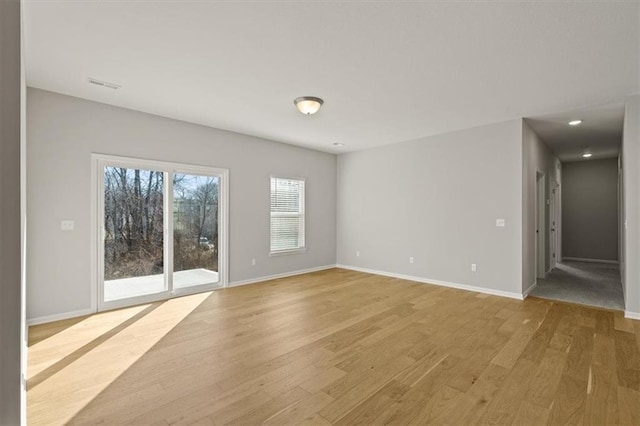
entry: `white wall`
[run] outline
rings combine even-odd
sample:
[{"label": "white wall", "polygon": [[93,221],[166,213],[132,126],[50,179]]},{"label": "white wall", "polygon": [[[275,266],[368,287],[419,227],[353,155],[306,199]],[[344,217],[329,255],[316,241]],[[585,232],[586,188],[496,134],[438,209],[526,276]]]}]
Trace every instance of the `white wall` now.
[{"label": "white wall", "polygon": [[[522,144],[523,148],[522,167],[522,225],[522,290],[525,291],[535,284],[536,280],[536,176],[537,172],[544,173],[546,199],[551,193],[552,178],[561,185],[561,172],[559,166],[560,162],[552,153],[544,143],[527,123],[526,120],[522,120]],[[551,254],[549,248],[548,226],[545,226],[545,244],[546,248],[545,265],[545,271],[549,270],[551,263]],[[545,207],[545,224],[549,225],[549,208]]]},{"label": "white wall", "polygon": [[[521,119],[479,127],[338,156],[338,264],[482,288],[521,296],[521,170],[522,142]],[[506,228],[495,227],[496,218],[506,218]],[[477,272],[470,272],[471,263],[477,263]],[[409,256],[414,256],[414,264],[409,263]]]},{"label": "white wall", "polygon": [[623,136],[623,151],[622,155],[623,171],[624,210],[623,221],[626,225],[626,232],[624,237],[623,268],[622,274],[625,288],[625,310],[640,319],[640,95],[636,95],[627,99],[626,103]]},{"label": "white wall", "polygon": [[0,197],[2,205],[0,211],[0,415],[0,425],[20,425],[23,403],[23,395],[21,383],[21,353],[22,343],[21,326],[24,322],[21,300],[21,186],[21,112],[22,108],[21,95],[22,74],[21,65],[21,22],[19,1],[0,1]]},{"label": "white wall", "polygon": [[[29,213],[27,317],[36,318],[86,310],[91,306],[90,243],[90,153],[99,153],[226,168],[230,169],[230,230],[229,279],[231,283],[277,274],[336,264],[336,155],[329,154],[101,104],[36,89],[28,89],[28,193]],[[307,253],[269,257],[269,179],[270,173],[307,178],[306,233]],[[60,232],[61,219],[75,219],[75,232]],[[257,258],[257,266],[251,267],[251,258]]]},{"label": "white wall", "polygon": [[618,158],[610,158],[609,159],[583,160],[564,163],[562,169],[563,175],[562,208],[563,237],[562,241],[564,257],[613,261],[618,261]]}]

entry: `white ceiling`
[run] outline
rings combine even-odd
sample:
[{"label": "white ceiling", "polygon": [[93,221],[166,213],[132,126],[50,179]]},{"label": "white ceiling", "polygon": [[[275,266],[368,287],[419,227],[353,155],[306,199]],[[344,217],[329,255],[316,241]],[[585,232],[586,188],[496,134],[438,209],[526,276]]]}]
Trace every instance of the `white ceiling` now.
[{"label": "white ceiling", "polygon": [[[532,117],[623,100],[626,95],[640,92],[640,6],[637,2],[613,3],[583,2],[446,2],[175,1],[27,1],[24,7],[27,78],[30,86],[205,125],[331,152],[346,152],[521,117]],[[315,116],[304,116],[295,110],[292,99],[305,95],[320,96],[326,105]],[[123,86],[116,91],[87,84],[88,76]],[[339,149],[331,145],[336,141],[347,145]]]},{"label": "white ceiling", "polygon": [[[569,161],[584,160],[582,154],[587,150],[593,154],[590,159],[612,158],[618,156],[622,139],[624,115],[624,103],[616,104],[527,119],[529,124],[561,161]],[[578,119],[583,121],[579,126],[569,126],[568,122]]]}]

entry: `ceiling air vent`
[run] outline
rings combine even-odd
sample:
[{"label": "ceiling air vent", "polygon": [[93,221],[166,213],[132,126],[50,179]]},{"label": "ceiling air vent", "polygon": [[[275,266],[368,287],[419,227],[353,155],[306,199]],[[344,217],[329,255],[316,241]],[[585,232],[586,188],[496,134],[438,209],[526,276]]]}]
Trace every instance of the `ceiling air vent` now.
[{"label": "ceiling air vent", "polygon": [[117,84],[104,81],[92,78],[88,78],[88,82],[91,84],[115,90],[119,89],[121,86]]}]

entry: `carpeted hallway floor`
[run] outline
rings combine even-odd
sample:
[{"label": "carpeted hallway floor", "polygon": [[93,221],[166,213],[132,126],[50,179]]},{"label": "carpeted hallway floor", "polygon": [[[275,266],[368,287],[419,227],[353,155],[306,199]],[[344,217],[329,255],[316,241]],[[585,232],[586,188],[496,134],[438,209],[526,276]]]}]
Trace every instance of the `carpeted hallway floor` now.
[{"label": "carpeted hallway floor", "polygon": [[531,296],[574,303],[585,305],[618,310],[624,310],[624,302],[623,293],[619,270],[619,265],[614,264],[594,263],[571,261],[566,261],[557,264],[556,268],[550,273],[546,279],[538,279],[536,288],[531,292]]}]

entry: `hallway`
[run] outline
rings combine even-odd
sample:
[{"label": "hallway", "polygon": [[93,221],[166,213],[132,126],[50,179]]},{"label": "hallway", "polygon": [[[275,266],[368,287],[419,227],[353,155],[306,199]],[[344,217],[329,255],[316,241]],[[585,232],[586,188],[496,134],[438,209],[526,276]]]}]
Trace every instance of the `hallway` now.
[{"label": "hallway", "polygon": [[572,261],[558,263],[546,279],[538,279],[536,288],[530,294],[531,296],[597,307],[624,311],[624,299],[618,264],[596,263]]}]

